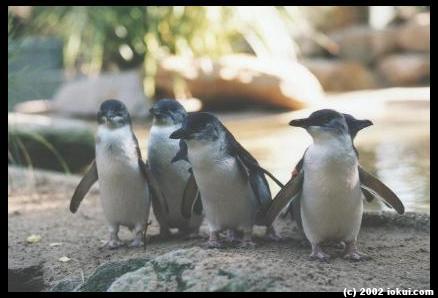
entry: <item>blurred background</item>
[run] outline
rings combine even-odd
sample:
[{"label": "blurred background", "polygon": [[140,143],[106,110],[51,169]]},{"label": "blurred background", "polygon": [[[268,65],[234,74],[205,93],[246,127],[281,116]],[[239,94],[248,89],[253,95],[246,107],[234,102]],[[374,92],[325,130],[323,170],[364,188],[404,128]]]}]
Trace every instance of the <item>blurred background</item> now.
[{"label": "blurred background", "polygon": [[[356,141],[363,166],[381,179],[397,193],[409,211],[429,212],[430,190],[430,109],[430,7],[416,6],[246,7],[123,6],[112,7],[9,6],[8,11],[8,129],[9,193],[11,197],[17,189],[15,175],[24,167],[32,170],[25,179],[38,191],[32,181],[33,174],[40,169],[58,171],[67,174],[81,174],[94,157],[95,115],[101,102],[109,98],[116,98],[125,102],[134,120],[134,128],[145,158],[151,118],[148,110],[155,101],[164,97],[177,99],[190,111],[204,110],[216,113],[242,144],[272,173],[285,183],[311,140],[305,131],[286,125],[293,117],[300,117],[320,108],[332,108],[374,121],[374,125],[361,132]],[[368,209],[386,208],[378,202],[366,205]],[[272,185],[274,194],[279,189]]]}]

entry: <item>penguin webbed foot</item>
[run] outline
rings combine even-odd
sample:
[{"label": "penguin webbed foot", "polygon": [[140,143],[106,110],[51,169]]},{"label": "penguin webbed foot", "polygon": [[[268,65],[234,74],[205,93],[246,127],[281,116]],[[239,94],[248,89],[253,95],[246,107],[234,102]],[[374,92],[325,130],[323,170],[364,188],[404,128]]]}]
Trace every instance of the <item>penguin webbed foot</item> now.
[{"label": "penguin webbed foot", "polygon": [[243,242],[242,240],[238,246],[240,248],[254,248],[256,247],[256,243],[251,240],[243,240]]},{"label": "penguin webbed foot", "polygon": [[319,261],[328,263],[330,257],[331,256],[323,252],[319,245],[312,245],[312,252],[309,257],[310,260],[319,260]]},{"label": "penguin webbed foot", "polygon": [[112,239],[108,241],[105,245],[106,246],[110,249],[117,249],[123,246],[125,246],[125,243],[122,241],[118,239]]},{"label": "penguin webbed foot", "polygon": [[343,258],[352,261],[366,261],[371,259],[372,258],[367,255],[363,254],[356,251],[344,255]]},{"label": "penguin webbed foot", "polygon": [[139,247],[143,247],[144,245],[144,243],[142,239],[139,239],[137,238],[133,240],[129,245],[129,247],[135,248]]},{"label": "penguin webbed foot", "polygon": [[241,242],[238,247],[241,248],[255,248],[256,244],[253,242],[252,237],[252,227],[251,229],[243,231],[243,238]]},{"label": "penguin webbed foot", "polygon": [[218,248],[223,248],[225,247],[225,243],[223,241],[219,240],[208,240],[205,244],[205,248],[209,249]]},{"label": "penguin webbed foot", "polygon": [[238,231],[234,229],[229,229],[227,232],[226,240],[231,243],[233,244],[237,244],[241,242],[242,234]]},{"label": "penguin webbed foot", "polygon": [[225,247],[225,243],[220,239],[219,231],[210,231],[209,235],[209,239],[204,245],[204,247],[208,249],[215,248],[223,248]]},{"label": "penguin webbed foot", "polygon": [[355,242],[345,242],[345,249],[343,254],[343,258],[346,259],[353,261],[364,261],[369,260],[372,258],[367,255],[359,252],[355,244]]},{"label": "penguin webbed foot", "polygon": [[273,226],[269,226],[271,227],[267,227],[266,230],[265,234],[263,238],[267,241],[274,242],[280,242],[283,240],[276,232]]}]

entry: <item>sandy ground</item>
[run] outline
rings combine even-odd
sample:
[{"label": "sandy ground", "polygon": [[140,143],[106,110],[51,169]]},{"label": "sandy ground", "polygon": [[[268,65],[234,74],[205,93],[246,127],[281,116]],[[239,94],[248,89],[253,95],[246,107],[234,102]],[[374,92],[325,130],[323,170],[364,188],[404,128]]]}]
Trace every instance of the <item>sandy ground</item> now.
[{"label": "sandy ground", "polygon": [[[8,223],[8,267],[17,267],[37,262],[43,262],[46,291],[62,278],[71,277],[89,276],[98,265],[108,261],[148,256],[152,257],[180,248],[186,248],[202,244],[206,239],[185,240],[174,239],[163,242],[154,237],[159,232],[155,219],[148,232],[150,240],[146,250],[140,249],[124,248],[113,250],[99,248],[107,238],[107,230],[98,198],[98,188],[95,186],[85,199],[77,214],[71,214],[68,209],[70,198],[80,178],[76,176],[66,176],[41,172],[35,172],[33,176],[15,168],[9,168]],[[430,235],[427,229],[388,224],[382,226],[364,225],[360,233],[358,246],[362,251],[370,256],[372,260],[356,263],[345,260],[339,257],[341,250],[333,246],[327,246],[326,251],[335,257],[327,264],[309,260],[310,246],[297,232],[293,223],[288,219],[277,219],[276,226],[284,240],[280,243],[265,242],[260,237],[256,237],[257,248],[253,249],[242,249],[232,248],[214,251],[226,261],[244,262],[244,266],[251,266],[263,259],[263,264],[270,264],[266,271],[281,274],[288,289],[292,291],[341,291],[346,287],[358,289],[364,287],[426,289],[430,289]],[[35,243],[27,243],[26,238],[33,234],[41,236],[41,240]],[[129,240],[132,235],[123,227],[120,234],[122,239]],[[64,256],[70,257],[70,261],[65,263],[58,260]],[[256,236],[262,235],[263,229],[255,229]],[[206,228],[205,223],[201,230],[206,237]]]}]

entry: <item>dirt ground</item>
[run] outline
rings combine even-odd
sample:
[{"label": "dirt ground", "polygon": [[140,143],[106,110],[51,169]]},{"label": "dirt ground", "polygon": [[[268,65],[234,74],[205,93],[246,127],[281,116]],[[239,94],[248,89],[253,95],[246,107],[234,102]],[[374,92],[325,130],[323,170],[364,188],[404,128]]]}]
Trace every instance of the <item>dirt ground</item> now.
[{"label": "dirt ground", "polygon": [[[10,166],[9,170],[8,221],[8,267],[18,267],[37,262],[43,262],[46,291],[58,281],[67,277],[88,277],[98,265],[108,261],[148,256],[153,257],[176,249],[202,245],[205,239],[184,240],[175,238],[164,242],[157,239],[158,227],[155,220],[148,230],[149,242],[146,251],[140,248],[122,248],[117,250],[101,249],[108,236],[98,197],[98,189],[96,185],[85,199],[76,214],[71,214],[68,209],[69,201],[80,177],[40,172],[29,173]],[[310,246],[299,234],[289,218],[276,220],[276,228],[284,239],[281,243],[264,242],[260,237],[256,238],[257,247],[253,249],[244,249],[232,248],[214,251],[226,260],[233,259],[237,262],[241,261],[255,264],[260,260],[265,264],[271,264],[265,270],[279,274],[284,278],[284,282],[291,291],[342,291],[345,287],[358,289],[363,287],[392,288],[430,289],[430,235],[427,229],[419,229],[412,226],[386,225],[380,226],[364,225],[359,235],[359,249],[371,257],[371,260],[356,263],[345,260],[339,257],[341,250],[333,246],[326,247],[326,251],[335,257],[327,264],[309,260]],[[35,243],[27,243],[26,238],[33,234],[41,236],[41,240]],[[132,234],[126,229],[122,227],[120,237],[125,240],[129,240]],[[258,236],[263,234],[264,228],[257,228],[254,233]],[[58,261],[63,256],[70,258],[68,262]],[[206,227],[204,223],[201,230],[206,237]]]}]

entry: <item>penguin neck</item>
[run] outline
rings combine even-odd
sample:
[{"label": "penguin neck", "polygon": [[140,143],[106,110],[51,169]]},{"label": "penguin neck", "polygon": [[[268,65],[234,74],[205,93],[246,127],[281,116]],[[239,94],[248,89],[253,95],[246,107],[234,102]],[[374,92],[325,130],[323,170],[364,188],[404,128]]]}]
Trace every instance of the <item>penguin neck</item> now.
[{"label": "penguin neck", "polygon": [[319,147],[320,146],[336,148],[347,150],[353,150],[353,145],[352,140],[349,134],[341,133],[343,134],[327,133],[321,133],[312,135],[314,145]]},{"label": "penguin neck", "polygon": [[225,147],[225,142],[224,138],[220,137],[217,140],[211,141],[190,140],[186,141],[188,148],[188,158],[190,162],[194,167],[208,165],[227,158]]},{"label": "penguin neck", "polygon": [[181,127],[181,124],[179,123],[173,123],[159,124],[155,122],[155,119],[154,122],[151,128],[150,133],[151,137],[158,135],[161,137],[163,136],[171,140],[169,137],[171,133],[175,131]]}]

